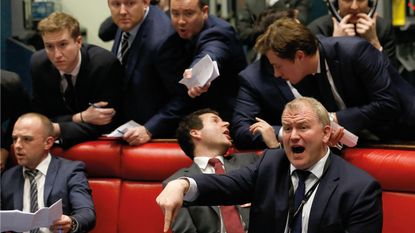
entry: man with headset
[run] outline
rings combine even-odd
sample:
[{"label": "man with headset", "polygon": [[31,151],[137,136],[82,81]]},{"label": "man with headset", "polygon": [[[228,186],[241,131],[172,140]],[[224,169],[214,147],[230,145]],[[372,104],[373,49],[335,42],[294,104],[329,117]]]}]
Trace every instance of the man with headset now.
[{"label": "man with headset", "polygon": [[325,36],[358,36],[366,39],[376,48],[388,56],[391,61],[396,67],[397,63],[395,45],[395,34],[394,36],[392,25],[384,19],[379,17],[376,12],[373,16],[367,14],[373,6],[374,7],[374,0],[334,0],[333,5],[338,9],[338,13],[341,18],[339,23],[336,18],[330,15],[325,15],[318,18],[309,24],[308,26],[311,31],[316,34],[321,34]]}]

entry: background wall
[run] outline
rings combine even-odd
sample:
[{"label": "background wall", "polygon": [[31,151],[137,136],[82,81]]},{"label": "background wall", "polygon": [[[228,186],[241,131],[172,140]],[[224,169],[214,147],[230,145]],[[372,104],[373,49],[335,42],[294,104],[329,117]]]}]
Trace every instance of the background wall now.
[{"label": "background wall", "polygon": [[75,17],[79,21],[81,26],[87,28],[87,35],[88,43],[95,44],[110,50],[113,42],[103,42],[98,36],[98,30],[101,23],[106,17],[110,16],[110,12],[108,7],[107,0],[61,0],[62,7],[62,11],[71,15]]}]

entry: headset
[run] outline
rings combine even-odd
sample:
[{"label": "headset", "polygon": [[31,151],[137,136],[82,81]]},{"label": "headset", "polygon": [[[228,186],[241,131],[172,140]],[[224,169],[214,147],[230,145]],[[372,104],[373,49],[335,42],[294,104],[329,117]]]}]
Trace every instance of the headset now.
[{"label": "headset", "polygon": [[[340,0],[326,0],[326,3],[328,8],[331,13],[337,20],[339,23],[342,19],[337,10],[338,8],[338,1]],[[378,4],[378,0],[368,0],[368,5],[370,9],[367,16],[372,17],[376,10]]]}]

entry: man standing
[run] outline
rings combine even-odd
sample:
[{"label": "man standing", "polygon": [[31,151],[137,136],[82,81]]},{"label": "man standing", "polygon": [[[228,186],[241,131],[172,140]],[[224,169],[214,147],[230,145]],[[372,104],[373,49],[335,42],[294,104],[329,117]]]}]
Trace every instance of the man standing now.
[{"label": "man standing", "polygon": [[251,203],[251,210],[249,232],[255,233],[282,232],[302,232],[306,233],[329,232],[347,232],[351,233],[364,232],[380,233],[382,229],[382,201],[380,184],[365,172],[348,163],[338,156],[330,152],[328,144],[331,132],[330,122],[327,110],[317,100],[306,97],[300,97],[288,103],[285,108],[282,115],[284,149],[274,149],[266,150],[260,161],[229,174],[223,175],[197,175],[187,178],[181,178],[170,182],[157,198],[157,202],[165,214],[165,232],[167,231],[173,218],[178,211],[184,200],[191,201],[190,205],[206,205]]},{"label": "man standing", "polygon": [[[260,157],[255,154],[237,154],[225,155],[232,144],[229,135],[229,123],[221,120],[217,112],[209,109],[203,109],[192,113],[183,119],[177,130],[177,136],[179,144],[188,157],[192,159],[193,163],[190,167],[182,169],[178,171],[162,183],[165,185],[170,181],[180,177],[198,174],[211,174],[219,172],[216,167],[218,166],[226,173],[236,170],[244,166],[255,162]],[[237,206],[222,207],[214,206],[197,206],[182,208],[172,226],[172,231],[176,233],[187,232],[232,232],[229,227],[240,227],[243,231],[239,233],[245,232],[248,228],[249,222],[249,205]],[[237,215],[237,222],[231,226],[229,220],[223,214],[226,208],[233,208]],[[215,166],[215,163],[221,164]]]},{"label": "man standing", "polygon": [[104,49],[93,45],[83,44],[78,21],[69,15],[59,12],[55,12],[39,22],[38,26],[45,48],[33,54],[30,65],[33,89],[33,107],[35,111],[43,114],[50,118],[54,123],[56,137],[61,139],[62,146],[68,147],[86,140],[92,140],[102,134],[111,131],[116,123],[114,117],[121,100],[121,83],[123,74],[121,65],[113,55]]},{"label": "man standing", "polygon": [[[175,60],[168,60],[166,66],[161,66],[165,63],[160,59],[164,51],[160,48],[167,37],[173,34],[174,30],[171,26],[170,20],[165,13],[156,6],[150,5],[150,0],[108,0],[108,5],[111,12],[113,22],[118,26],[112,51],[122,63],[125,68],[125,78],[123,86],[124,100],[123,98],[124,121],[133,120],[142,125],[129,129],[124,133],[123,139],[131,145],[139,145],[147,142],[153,138],[173,138],[175,130],[178,124],[180,118],[170,114],[171,110],[173,96],[177,93],[175,90],[180,85],[174,82],[175,78],[170,76],[170,69],[175,66]],[[164,83],[170,79],[173,79],[173,85],[168,85]]]},{"label": "man standing", "polygon": [[288,80],[294,85],[301,95],[315,97],[330,111],[331,118],[351,132],[378,139],[414,139],[415,121],[415,89],[400,76],[388,59],[384,56],[366,40],[356,37],[315,37],[313,33],[303,25],[290,19],[280,19],[272,24],[264,34],[257,41],[256,48],[261,54],[265,54],[274,68],[274,76]]},{"label": "man standing", "polygon": [[[238,81],[238,74],[246,65],[246,59],[240,42],[233,27],[227,22],[216,17],[208,14],[209,8],[206,0],[171,0],[170,4],[171,18],[171,22],[177,33],[170,37],[167,41],[164,46],[165,55],[170,57],[174,62],[177,73],[186,78],[192,78],[192,72],[191,68],[201,59],[207,55],[211,57],[212,61],[216,61],[219,71],[220,77],[202,87],[197,86],[188,90],[188,95],[194,99],[190,106],[191,110],[187,112],[208,107],[217,110],[223,119],[229,122],[232,118],[233,110],[235,100],[239,86]],[[177,82],[180,80],[176,78]]]},{"label": "man standing", "polygon": [[95,212],[90,189],[85,173],[85,165],[81,162],[76,161],[71,161],[57,157],[51,155],[49,151],[52,146],[54,141],[52,124],[49,119],[42,115],[34,113],[28,113],[19,117],[15,124],[12,135],[14,152],[17,160],[18,165],[5,171],[1,178],[1,206],[2,210],[21,210],[25,212],[34,212],[38,209],[44,207],[49,207],[60,199],[62,199],[63,215],[50,226],[50,230],[47,228],[41,228],[40,232],[59,232],[89,232],[95,225]]}]

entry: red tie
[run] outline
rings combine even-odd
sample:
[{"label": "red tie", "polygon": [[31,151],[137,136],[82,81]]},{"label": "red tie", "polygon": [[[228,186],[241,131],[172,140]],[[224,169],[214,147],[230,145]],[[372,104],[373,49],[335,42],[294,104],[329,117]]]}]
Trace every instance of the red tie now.
[{"label": "red tie", "polygon": [[[220,209],[225,227],[227,233],[243,233],[245,232],[243,227],[241,221],[238,210],[235,206],[220,206]],[[211,158],[208,163],[215,168],[215,173],[218,174],[224,174],[225,172],[222,166],[222,164],[220,160],[216,158]]]}]

